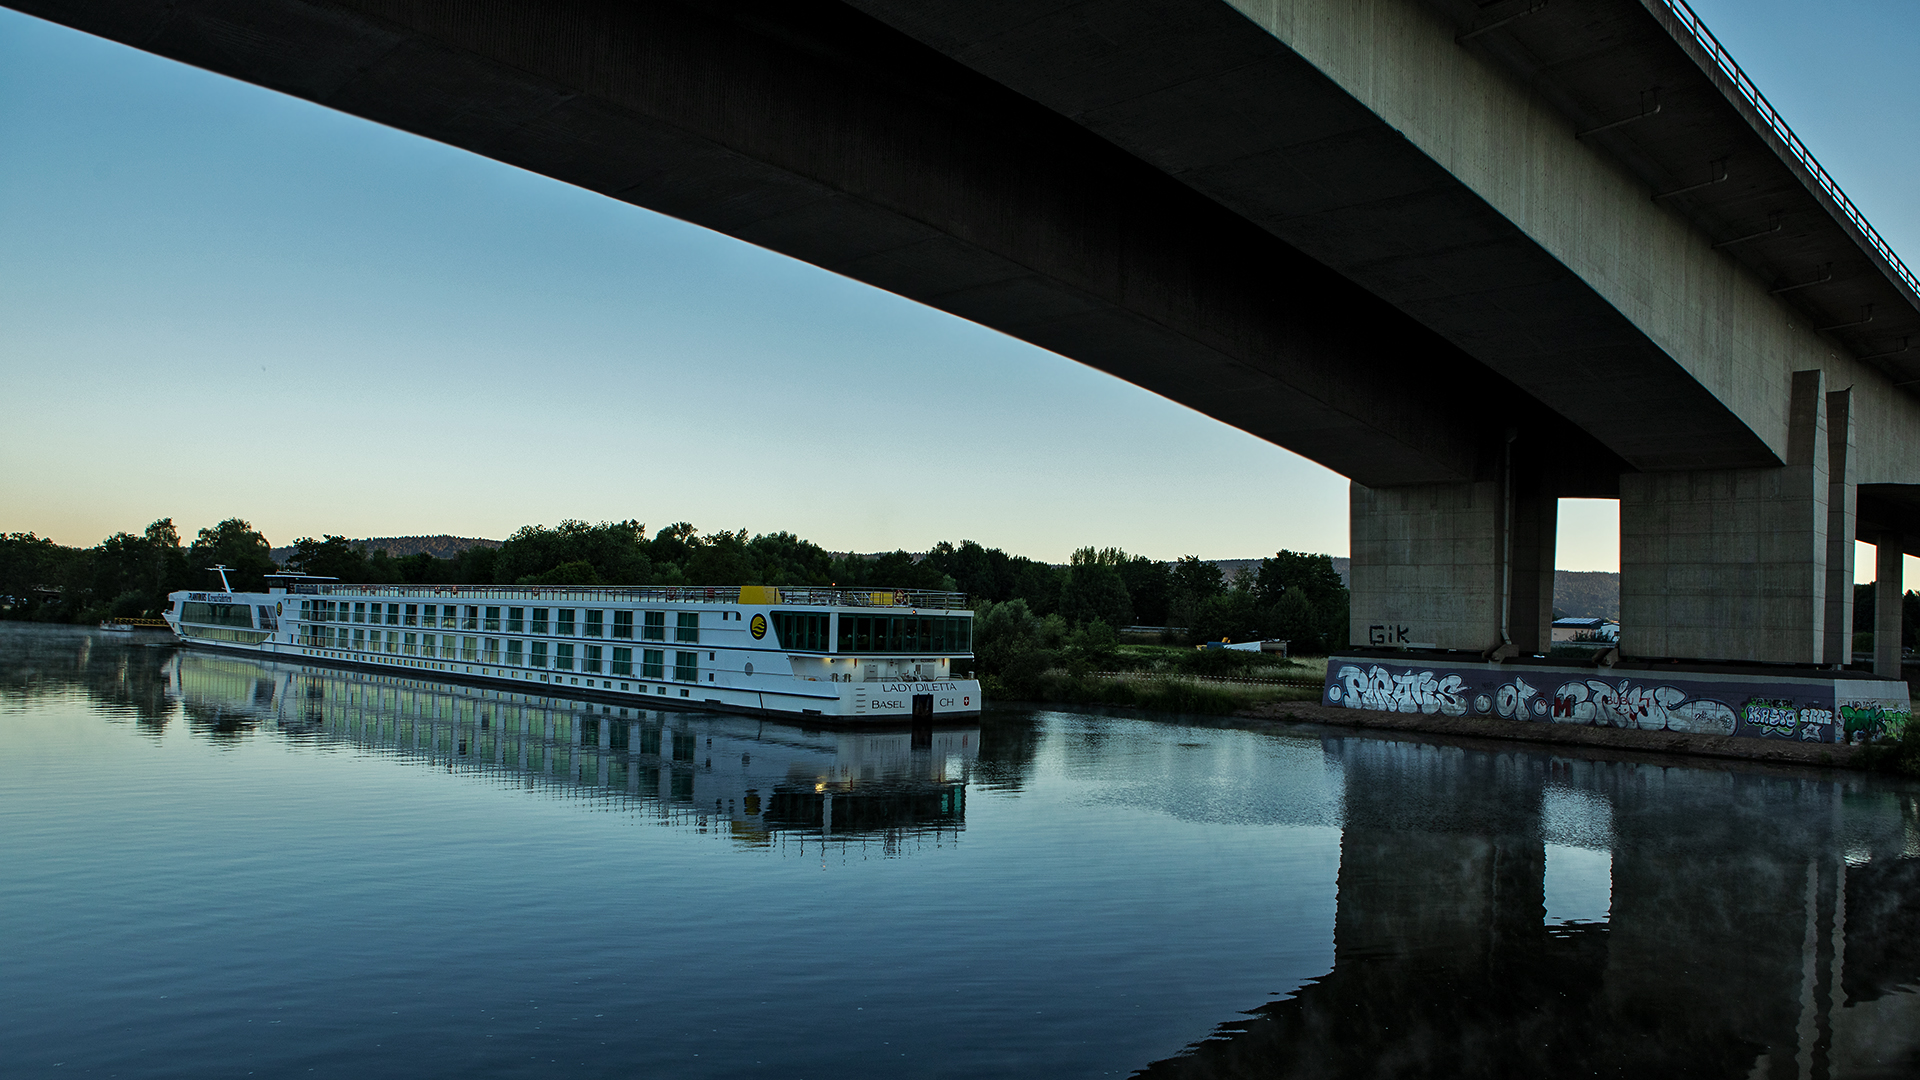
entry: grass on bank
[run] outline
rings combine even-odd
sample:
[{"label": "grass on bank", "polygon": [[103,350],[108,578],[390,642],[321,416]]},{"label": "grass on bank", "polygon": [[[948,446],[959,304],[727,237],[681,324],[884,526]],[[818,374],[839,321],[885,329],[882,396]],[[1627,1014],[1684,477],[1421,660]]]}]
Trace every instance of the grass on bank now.
[{"label": "grass on bank", "polygon": [[1325,659],[1282,659],[1276,654],[1121,640],[1111,627],[1096,619],[1072,628],[1058,615],[1036,617],[1022,601],[987,606],[976,619],[973,672],[981,679],[983,692],[990,700],[1112,705],[1173,712],[1224,714],[1269,702],[1317,700],[1325,675]]},{"label": "grass on bank", "polygon": [[992,671],[982,673],[983,692],[991,699],[1119,706],[1167,712],[1222,715],[1269,703],[1318,701],[1326,670],[1325,657],[1279,659],[1274,655],[1222,650],[1198,650],[1188,646],[1130,644],[1092,652],[1067,649],[1045,655],[1046,664],[1015,665],[1014,679]]},{"label": "grass on bank", "polygon": [[1051,703],[1119,706],[1178,713],[1224,715],[1267,703],[1318,701],[1319,688],[1206,682],[1179,676],[1147,679],[1092,673],[1078,674],[1058,668],[1043,673],[1019,693],[990,674],[982,678],[982,690],[989,700],[1022,700]]}]

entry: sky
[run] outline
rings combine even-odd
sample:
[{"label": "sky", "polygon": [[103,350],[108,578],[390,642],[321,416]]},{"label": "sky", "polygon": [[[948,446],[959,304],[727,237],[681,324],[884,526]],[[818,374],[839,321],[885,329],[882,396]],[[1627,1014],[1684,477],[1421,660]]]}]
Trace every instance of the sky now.
[{"label": "sky", "polygon": [[[503,538],[518,526],[574,518],[794,532],[834,550],[915,550],[962,537],[1057,562],[1081,545],[1114,546],[1155,557],[1253,558],[1282,549],[1347,553],[1347,481],[1317,464],[1063,357],[769,251],[439,144],[0,9],[0,373],[8,408],[0,433],[0,526],[82,546],[170,515],[186,534],[232,515],[249,519],[278,545],[300,536],[447,534]],[[1920,92],[1909,61],[1920,41],[1920,5],[1908,0],[1695,0],[1695,7],[1849,194],[1910,264],[1920,260]],[[1563,500],[1558,564],[1563,569],[1617,569],[1617,504]]]}]

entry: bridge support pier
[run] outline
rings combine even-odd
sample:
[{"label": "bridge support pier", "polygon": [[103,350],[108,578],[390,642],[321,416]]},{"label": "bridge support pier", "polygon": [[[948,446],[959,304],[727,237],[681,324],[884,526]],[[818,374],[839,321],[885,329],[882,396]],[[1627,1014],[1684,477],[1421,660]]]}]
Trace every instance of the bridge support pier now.
[{"label": "bridge support pier", "polygon": [[[1790,404],[1787,464],[1776,468],[1624,474],[1621,478],[1621,653],[1645,658],[1820,664],[1829,653],[1827,629],[1831,521],[1829,406],[1819,370],[1794,374]],[[1852,518],[1842,515],[1843,542]]]},{"label": "bridge support pier", "polygon": [[1902,640],[1904,605],[1903,560],[1905,547],[1896,537],[1881,537],[1876,540],[1875,620],[1874,639],[1874,675],[1898,679],[1902,677]]},{"label": "bridge support pier", "polygon": [[1851,389],[1827,392],[1828,506],[1824,663],[1841,667],[1852,662],[1854,609],[1855,543],[1858,513],[1858,487],[1852,471],[1855,451]]},{"label": "bridge support pier", "polygon": [[1351,553],[1351,643],[1356,646],[1425,648],[1469,651],[1501,656],[1545,654],[1550,644],[1557,499],[1546,493],[1534,465],[1516,452],[1502,468],[1503,478],[1465,483],[1369,488],[1354,483],[1350,497]]}]

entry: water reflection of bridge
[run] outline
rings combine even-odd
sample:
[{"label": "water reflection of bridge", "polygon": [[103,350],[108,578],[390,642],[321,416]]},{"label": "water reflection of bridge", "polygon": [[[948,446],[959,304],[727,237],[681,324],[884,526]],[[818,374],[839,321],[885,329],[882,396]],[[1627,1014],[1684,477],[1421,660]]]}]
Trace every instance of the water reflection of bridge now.
[{"label": "water reflection of bridge", "polygon": [[[1702,1075],[1735,1077],[1920,1076],[1920,815],[1916,793],[1854,777],[1831,779],[1596,761],[1334,737],[1325,750],[1345,768],[1345,804],[1332,971],[1285,999],[1255,1008],[1179,1056],[1141,1070],[1149,1077]],[[1555,858],[1583,847],[1611,854],[1611,911],[1604,921],[1551,924],[1545,903]]]},{"label": "water reflection of bridge", "polygon": [[953,836],[964,827],[965,785],[980,742],[978,727],[876,731],[817,731],[756,719],[628,708],[399,677],[181,651],[167,665],[171,688],[200,730],[229,733],[266,725],[294,738],[326,741],[450,770],[711,831],[757,846],[787,837],[840,843],[877,842],[896,851],[906,842]]}]

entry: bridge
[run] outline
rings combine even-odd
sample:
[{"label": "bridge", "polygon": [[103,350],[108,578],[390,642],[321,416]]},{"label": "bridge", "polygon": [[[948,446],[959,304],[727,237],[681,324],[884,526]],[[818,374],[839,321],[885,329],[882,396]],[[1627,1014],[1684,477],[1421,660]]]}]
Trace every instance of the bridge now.
[{"label": "bridge", "polygon": [[1877,670],[1899,675],[1900,554],[1920,551],[1920,285],[1681,0],[714,0],[250,0],[7,0],[21,11],[437,140],[720,231],[975,321],[1093,366],[1322,463],[1351,478],[1354,641],[1481,653],[1493,660],[1547,651],[1558,497],[1616,497],[1621,503],[1622,651],[1630,657],[1832,666],[1850,658],[1854,538],[1878,547]]}]

